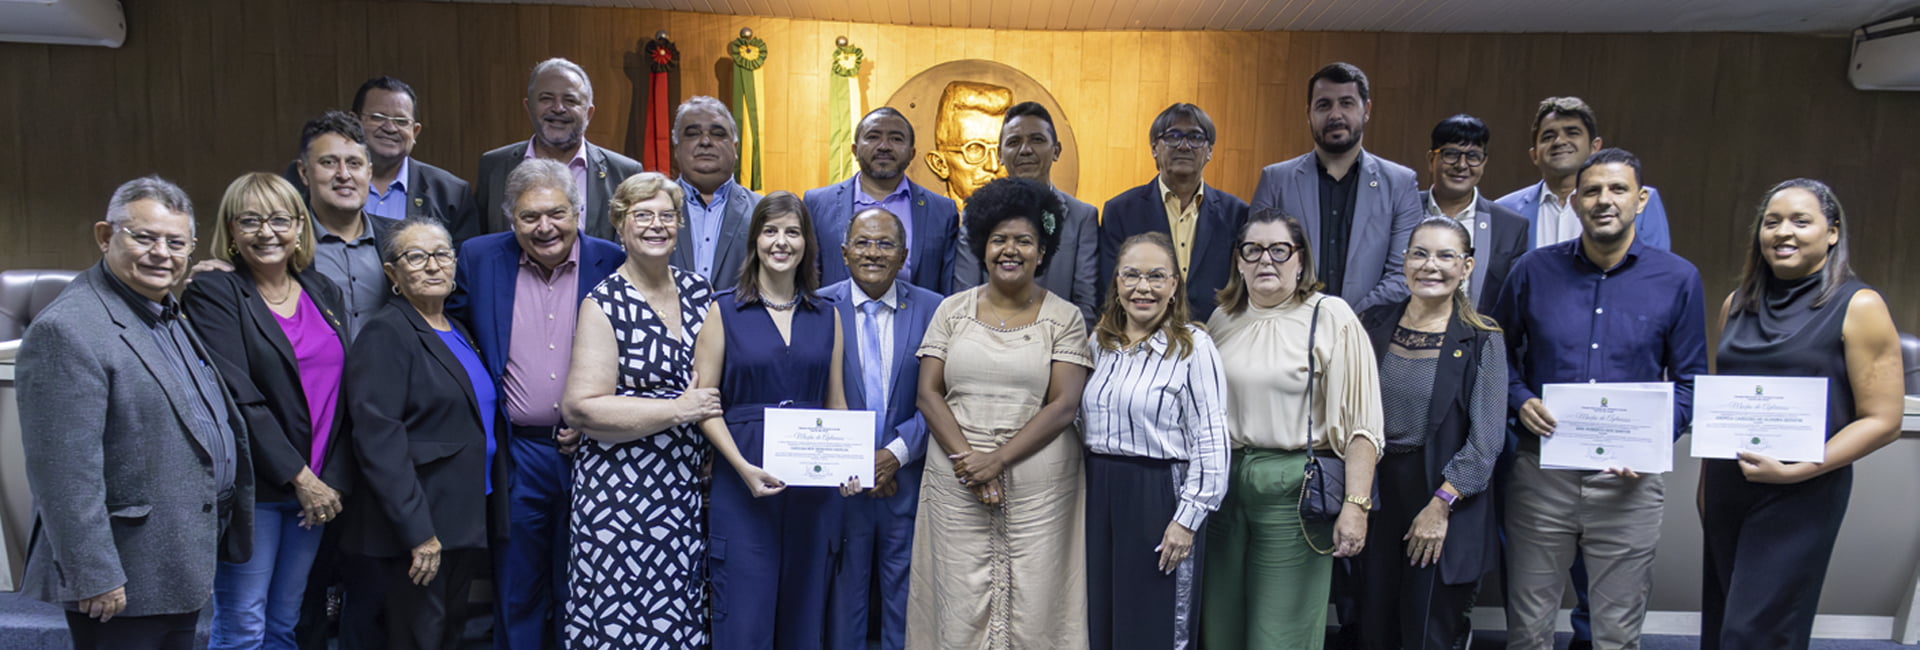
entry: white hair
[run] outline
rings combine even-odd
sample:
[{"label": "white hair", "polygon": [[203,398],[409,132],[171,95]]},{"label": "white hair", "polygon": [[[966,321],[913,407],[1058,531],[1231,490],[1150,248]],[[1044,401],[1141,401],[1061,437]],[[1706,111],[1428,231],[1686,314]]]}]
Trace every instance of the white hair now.
[{"label": "white hair", "polygon": [[141,200],[152,200],[159,203],[170,212],[187,215],[192,225],[193,209],[191,201],[187,193],[175,184],[156,175],[151,175],[128,181],[117,187],[111,198],[105,219],[108,223],[118,227],[124,226],[130,217],[127,206]]},{"label": "white hair", "polygon": [[696,110],[710,110],[723,117],[729,128],[729,132],[737,141],[739,132],[738,124],[730,110],[725,104],[715,98],[704,95],[691,97],[677,107],[672,124],[670,140],[673,145],[677,145],[680,140],[680,130],[684,117],[690,112]]},{"label": "white hair", "polygon": [[574,182],[571,172],[566,165],[556,161],[536,158],[524,161],[513,169],[506,182],[502,209],[510,221],[515,218],[514,207],[525,192],[538,187],[561,190],[573,208],[577,211],[584,205],[578,185]]},{"label": "white hair", "polygon": [[578,78],[588,100],[587,104],[592,105],[593,90],[589,76],[581,66],[565,58],[555,57],[542,61],[534,66],[528,79],[526,95],[530,100],[534,96],[534,85],[538,77],[544,73],[557,69],[571,73]]}]

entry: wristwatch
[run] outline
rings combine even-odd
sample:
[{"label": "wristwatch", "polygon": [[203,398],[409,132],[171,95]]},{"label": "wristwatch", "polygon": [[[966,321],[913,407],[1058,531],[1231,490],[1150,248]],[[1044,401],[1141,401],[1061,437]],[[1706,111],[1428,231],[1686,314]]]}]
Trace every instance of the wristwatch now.
[{"label": "wristwatch", "polygon": [[1362,511],[1370,513],[1374,503],[1370,497],[1359,497],[1348,495],[1344,497],[1344,502],[1356,505],[1360,507]]},{"label": "wristwatch", "polygon": [[1433,496],[1441,500],[1446,506],[1449,514],[1453,509],[1458,496],[1443,489],[1436,489]]}]

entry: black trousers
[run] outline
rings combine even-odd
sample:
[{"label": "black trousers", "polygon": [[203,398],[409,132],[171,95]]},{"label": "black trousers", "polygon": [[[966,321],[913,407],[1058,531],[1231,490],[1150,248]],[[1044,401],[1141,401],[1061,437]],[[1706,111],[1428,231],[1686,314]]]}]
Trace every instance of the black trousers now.
[{"label": "black trousers", "polygon": [[425,587],[414,585],[408,577],[411,557],[376,558],[344,553],[345,593],[341,620],[340,647],[344,650],[457,650],[461,643],[468,612],[469,593],[476,574],[489,559],[485,549],[443,550],[439,572]]},{"label": "black trousers", "polygon": [[1465,649],[1471,630],[1470,614],[1479,586],[1478,580],[1462,584],[1444,584],[1438,563],[1423,567],[1412,565],[1407,555],[1408,544],[1404,539],[1418,514],[1433,500],[1421,449],[1384,455],[1375,467],[1382,498],[1369,523],[1367,545],[1354,563],[1358,568],[1358,637],[1361,647],[1370,650],[1397,650],[1410,647],[1428,650]]},{"label": "black trousers", "polygon": [[1808,647],[1822,587],[1834,546],[1850,499],[1852,467],[1844,468],[1792,486],[1748,483],[1735,460],[1707,460],[1702,463],[1705,485],[1703,616],[1701,647],[1706,650],[1758,648],[1804,650]]},{"label": "black trousers", "polygon": [[1189,648],[1197,641],[1203,530],[1193,531],[1194,551],[1170,574],[1158,570],[1159,546],[1179,504],[1177,493],[1186,462],[1088,453],[1086,457],[1086,547],[1089,638],[1091,649],[1135,648],[1160,650],[1176,647],[1182,639]]},{"label": "black trousers", "polygon": [[68,611],[65,615],[75,650],[193,650],[197,648],[196,627],[201,612],[133,617],[117,616],[106,622],[96,620],[83,613]]}]

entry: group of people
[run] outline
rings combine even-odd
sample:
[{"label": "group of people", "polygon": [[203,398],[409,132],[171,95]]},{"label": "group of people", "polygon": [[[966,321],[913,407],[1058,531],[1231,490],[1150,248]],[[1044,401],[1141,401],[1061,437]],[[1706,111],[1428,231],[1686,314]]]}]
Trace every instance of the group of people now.
[{"label": "group of people", "polygon": [[[1707,371],[1705,298],[1697,269],[1668,249],[1664,209],[1632,153],[1602,147],[1592,109],[1575,97],[1548,98],[1536,109],[1528,151],[1543,180],[1495,201],[1479,193],[1490,137],[1481,120],[1457,114],[1434,127],[1425,191],[1414,172],[1361,146],[1372,107],[1366,75],[1344,62],[1323,67],[1306,84],[1313,152],[1264,168],[1251,205],[1204,182],[1216,128],[1199,106],[1170,105],[1147,132],[1158,175],[1095,209],[1050,184],[1061,149],[1046,108],[1025,102],[1006,111],[998,153],[1009,174],[956,203],[906,179],[915,128],[894,108],[874,109],[855,128],[853,178],[803,193],[756,194],[735,182],[739,127],[723,102],[694,96],[674,112],[672,178],[584,140],[594,90],[580,66],[555,58],[533,67],[525,101],[533,136],[483,155],[475,186],[410,156],[423,125],[418,95],[390,76],[368,80],[345,111],[308,121],[292,169],[238,177],[222,196],[204,261],[186,193],[153,176],[121,185],[92,233],[104,253],[30,326],[18,362],[22,424],[38,519],[23,588],[66,609],[77,648],[192,647],[199,612],[211,603],[214,648],[324,645],[330,593],[340,593],[340,648],[455,648],[463,638],[475,578],[490,580],[496,648],[1180,648],[1464,648],[1482,575],[1503,569],[1510,648],[1552,648],[1553,617],[1569,584],[1579,593],[1597,648],[1637,648],[1666,492],[1661,476],[1622,466],[1599,473],[1542,467],[1539,442],[1556,428],[1541,386],[1569,382],[1674,382],[1676,433],[1687,429],[1693,377]],[[1720,373],[1828,377],[1826,462],[1785,463],[1757,454],[1705,462],[1699,494],[1705,541],[1704,646],[1806,648],[1827,562],[1847,504],[1852,463],[1898,436],[1901,386],[1897,336],[1884,300],[1849,271],[1846,215],[1826,184],[1796,178],[1761,195],[1738,288],[1721,306]],[[874,484],[798,487],[765,470],[766,408],[854,409],[874,413]]]}]

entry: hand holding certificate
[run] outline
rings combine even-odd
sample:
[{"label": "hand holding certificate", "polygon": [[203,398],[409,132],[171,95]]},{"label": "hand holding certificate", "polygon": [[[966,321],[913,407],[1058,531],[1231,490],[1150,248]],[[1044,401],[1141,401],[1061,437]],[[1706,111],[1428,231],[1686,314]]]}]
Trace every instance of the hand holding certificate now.
[{"label": "hand holding certificate", "polygon": [[1595,383],[1591,384],[1549,384],[1542,387],[1542,401],[1557,423],[1552,436],[1542,439],[1541,464],[1544,468],[1594,470],[1627,469],[1637,473],[1664,473],[1672,470],[1673,398],[1672,384],[1663,383]]},{"label": "hand holding certificate", "polygon": [[1696,376],[1691,456],[1699,458],[1735,459],[1743,451],[1767,456],[1783,462],[1824,462],[1827,427],[1827,379],[1822,377],[1720,376]]},{"label": "hand holding certificate", "polygon": [[792,487],[836,487],[856,478],[862,487],[874,487],[875,449],[875,412],[869,411],[767,408],[765,412],[763,451],[763,469]]}]

